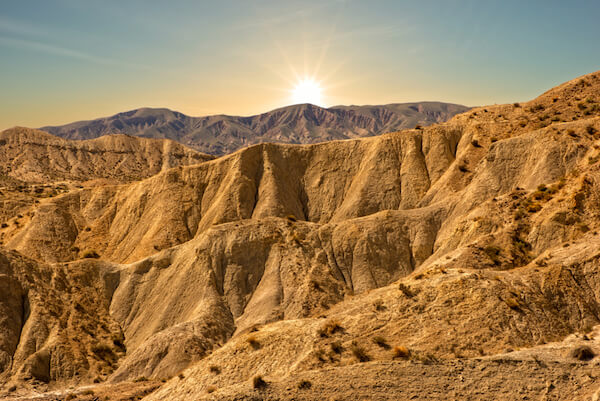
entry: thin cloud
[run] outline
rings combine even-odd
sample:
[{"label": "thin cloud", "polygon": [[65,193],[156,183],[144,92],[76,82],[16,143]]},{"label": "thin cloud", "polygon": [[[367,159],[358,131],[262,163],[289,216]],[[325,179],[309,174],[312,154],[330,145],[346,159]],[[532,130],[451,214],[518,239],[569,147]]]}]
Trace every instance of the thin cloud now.
[{"label": "thin cloud", "polygon": [[33,40],[12,38],[8,37],[0,37],[0,45],[9,46],[14,48],[30,50],[41,52],[48,54],[61,56],[102,65],[109,65],[144,70],[151,70],[148,66],[105,57],[100,57],[68,48],[61,47]]}]

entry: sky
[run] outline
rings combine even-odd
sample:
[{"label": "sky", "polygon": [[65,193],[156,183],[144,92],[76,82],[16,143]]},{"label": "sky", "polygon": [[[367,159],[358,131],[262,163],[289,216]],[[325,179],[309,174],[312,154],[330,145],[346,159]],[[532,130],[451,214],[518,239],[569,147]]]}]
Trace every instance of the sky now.
[{"label": "sky", "polygon": [[300,80],[312,80],[322,89],[320,106],[344,104],[380,104],[421,101],[442,101],[472,106],[530,100],[557,84],[600,69],[600,1],[469,0],[317,0],[238,0],[203,1],[181,0],[160,1],[146,0],[0,0],[0,129],[16,126],[41,127],[106,116],[141,107],[165,107],[194,116],[217,114],[252,115],[294,103],[293,90]]}]

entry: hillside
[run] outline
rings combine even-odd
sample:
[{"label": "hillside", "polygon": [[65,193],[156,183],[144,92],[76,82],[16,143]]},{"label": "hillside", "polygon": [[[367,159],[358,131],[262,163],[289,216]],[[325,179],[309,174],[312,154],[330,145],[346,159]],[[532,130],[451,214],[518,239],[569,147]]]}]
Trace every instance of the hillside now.
[{"label": "hillside", "polygon": [[122,113],[109,117],[88,121],[82,121],[62,126],[40,128],[43,130],[67,139],[89,139],[109,134],[120,133],[152,138],[166,138],[174,140],[205,153],[217,155],[224,155],[250,145],[264,142],[308,144],[340,139],[345,139],[372,136],[422,125],[428,125],[445,121],[457,114],[469,109],[463,106],[436,102],[393,104],[381,106],[338,106],[330,108],[323,108],[309,104],[293,105],[255,116],[243,117],[220,115],[204,117],[190,117],[172,110],[143,108]]},{"label": "hillside", "polygon": [[371,137],[309,145],[259,144],[204,163],[174,167],[139,181],[75,188],[31,206],[23,216],[0,230],[5,245],[0,248],[0,335],[0,380],[4,397],[30,397],[33,392],[49,391],[41,399],[106,397],[123,400],[123,388],[146,400],[365,399],[520,399],[587,400],[600,397],[600,251],[600,71],[555,87],[530,102],[474,108],[443,123]]},{"label": "hillside", "polygon": [[2,223],[42,199],[59,195],[77,187],[102,185],[136,181],[148,177],[175,166],[194,164],[213,159],[213,157],[193,150],[171,140],[148,139],[122,135],[112,135],[84,141],[70,141],[49,134],[45,132],[26,128],[17,127],[0,132],[0,201],[3,206],[0,210],[0,222]]}]

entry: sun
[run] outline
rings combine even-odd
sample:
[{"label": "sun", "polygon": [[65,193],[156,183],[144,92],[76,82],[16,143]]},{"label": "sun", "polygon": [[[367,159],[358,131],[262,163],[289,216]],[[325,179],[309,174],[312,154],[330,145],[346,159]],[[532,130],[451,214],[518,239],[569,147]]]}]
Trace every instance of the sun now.
[{"label": "sun", "polygon": [[299,104],[308,103],[321,106],[322,104],[322,88],[318,82],[311,78],[304,78],[296,83],[295,87],[292,91],[292,100],[295,104]]}]

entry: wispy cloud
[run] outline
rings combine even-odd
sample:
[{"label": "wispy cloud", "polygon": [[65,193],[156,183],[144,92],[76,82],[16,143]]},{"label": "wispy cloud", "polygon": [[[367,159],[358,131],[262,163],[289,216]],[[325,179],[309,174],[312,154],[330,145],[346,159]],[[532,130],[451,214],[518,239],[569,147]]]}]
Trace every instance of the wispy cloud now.
[{"label": "wispy cloud", "polygon": [[141,64],[137,64],[111,58],[101,57],[76,50],[57,46],[33,40],[12,38],[8,37],[0,37],[0,45],[13,47],[14,48],[31,50],[53,55],[61,56],[97,64],[117,66],[135,69],[150,70],[150,67]]},{"label": "wispy cloud", "polygon": [[38,39],[40,37],[46,38],[50,35],[48,31],[40,27],[35,26],[24,21],[10,19],[0,16],[0,46],[7,46],[19,49],[24,49],[83,61],[96,64],[105,65],[116,66],[133,69],[144,70],[151,70],[148,66],[108,57],[99,56],[77,50],[55,45]]}]

